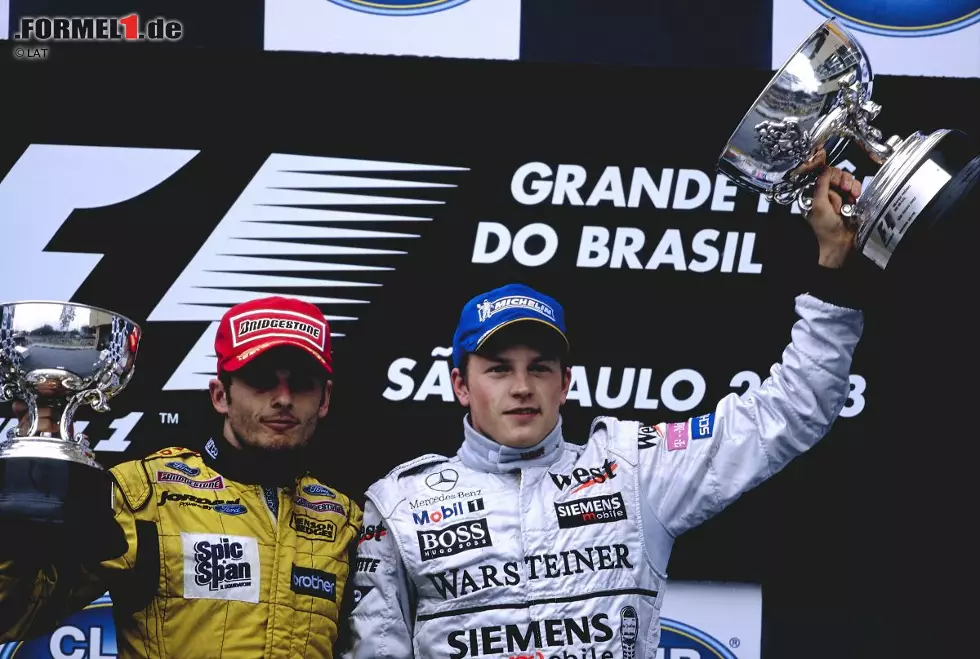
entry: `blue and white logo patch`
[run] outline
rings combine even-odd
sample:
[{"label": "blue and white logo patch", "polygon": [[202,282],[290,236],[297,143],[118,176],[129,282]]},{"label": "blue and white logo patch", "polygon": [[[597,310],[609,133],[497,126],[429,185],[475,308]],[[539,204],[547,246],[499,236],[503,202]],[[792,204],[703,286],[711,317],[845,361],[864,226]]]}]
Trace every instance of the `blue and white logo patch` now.
[{"label": "blue and white logo patch", "polygon": [[553,323],[556,322],[555,313],[551,306],[531,297],[518,295],[514,295],[497,299],[493,301],[485,300],[481,303],[477,304],[478,320],[481,323],[485,322],[497,313],[513,308],[520,308],[535,312],[543,316]]},{"label": "blue and white logo patch", "polygon": [[711,412],[700,416],[691,418],[690,423],[692,441],[700,439],[709,438],[713,435],[713,431],[715,418],[715,413]]},{"label": "blue and white logo patch", "polygon": [[313,485],[309,485],[303,488],[303,492],[312,496],[322,496],[332,498],[336,498],[336,494],[328,488],[322,485],[315,484]]},{"label": "blue and white logo patch", "polygon": [[192,467],[184,463],[175,461],[165,462],[165,466],[180,472],[188,476],[194,477],[200,475],[201,469]]}]

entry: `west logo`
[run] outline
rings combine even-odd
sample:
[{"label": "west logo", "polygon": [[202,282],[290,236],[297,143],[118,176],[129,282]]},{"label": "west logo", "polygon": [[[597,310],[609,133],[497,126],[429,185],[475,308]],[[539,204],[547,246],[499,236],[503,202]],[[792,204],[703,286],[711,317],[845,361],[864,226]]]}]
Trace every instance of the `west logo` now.
[{"label": "west logo", "polygon": [[555,504],[559,527],[564,529],[573,528],[594,524],[616,522],[627,518],[626,507],[621,493],[614,494]]},{"label": "west logo", "polygon": [[459,523],[439,530],[417,532],[421,561],[427,561],[493,545],[486,519],[477,520]]},{"label": "west logo", "polygon": [[359,533],[359,545],[367,541],[373,540],[379,542],[388,534],[383,522],[383,521],[375,525],[362,526]]},{"label": "west logo", "polygon": [[618,466],[616,462],[606,459],[601,467],[585,468],[576,468],[570,475],[549,473],[555,485],[559,490],[563,490],[574,483],[578,485],[570,491],[577,492],[596,484],[600,484],[606,481],[615,478],[616,474],[614,473]]},{"label": "west logo", "polygon": [[644,450],[656,447],[662,438],[659,429],[655,426],[644,426],[638,429],[638,446],[639,450]]},{"label": "west logo", "polygon": [[442,506],[438,509],[431,511],[424,511],[420,513],[413,513],[413,518],[416,525],[424,525],[430,523],[436,523],[455,516],[459,516],[484,510],[485,506],[482,497],[471,501],[455,503],[451,507]]}]

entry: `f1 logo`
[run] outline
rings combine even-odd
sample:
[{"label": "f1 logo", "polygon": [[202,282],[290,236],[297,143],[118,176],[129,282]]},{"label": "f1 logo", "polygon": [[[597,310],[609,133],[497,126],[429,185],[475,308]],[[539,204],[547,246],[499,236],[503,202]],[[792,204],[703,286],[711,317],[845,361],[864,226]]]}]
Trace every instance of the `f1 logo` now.
[{"label": "f1 logo", "polygon": [[40,299],[71,300],[102,258],[103,254],[57,253],[44,251],[75,209],[93,209],[119,204],[144,194],[172,176],[197,155],[200,151],[190,150],[31,144],[0,182],[0,217],[16,221],[31,230],[18,233],[17,248],[5,254],[5,266],[9,272],[31,272],[31,277],[0,277],[0,299]]}]

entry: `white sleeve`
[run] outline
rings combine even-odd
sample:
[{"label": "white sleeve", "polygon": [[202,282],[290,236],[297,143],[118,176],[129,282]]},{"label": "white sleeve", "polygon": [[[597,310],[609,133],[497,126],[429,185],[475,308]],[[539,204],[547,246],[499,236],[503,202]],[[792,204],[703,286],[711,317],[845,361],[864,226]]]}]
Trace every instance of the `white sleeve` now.
[{"label": "white sleeve", "polygon": [[784,350],[781,363],[775,364],[760,386],[741,395],[731,394],[722,399],[712,412],[680,422],[641,429],[639,441],[640,482],[643,499],[663,527],[675,538],[720,512],[747,491],[771,477],[827,434],[846,402],[850,389],[849,377],[853,354],[863,330],[863,312],[833,305],[807,294],[796,297],[795,308],[799,318],[791,330],[791,342]]},{"label": "white sleeve", "polygon": [[354,564],[353,589],[355,601],[350,620],[352,647],[341,659],[413,659],[414,584],[408,579],[404,565],[383,517],[374,502],[367,499],[364,510],[364,525],[361,531],[356,559]]}]

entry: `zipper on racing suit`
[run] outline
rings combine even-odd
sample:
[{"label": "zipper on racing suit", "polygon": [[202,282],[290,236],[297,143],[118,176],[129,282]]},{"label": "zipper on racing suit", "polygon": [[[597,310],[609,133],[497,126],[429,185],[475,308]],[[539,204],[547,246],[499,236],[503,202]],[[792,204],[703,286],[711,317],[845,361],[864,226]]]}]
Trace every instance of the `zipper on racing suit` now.
[{"label": "zipper on racing suit", "polygon": [[261,486],[262,494],[272,521],[272,528],[274,537],[278,536],[279,497],[279,489],[275,487]]},{"label": "zipper on racing suit", "polygon": [[[276,547],[272,570],[277,570],[279,563],[278,526],[278,519],[280,506],[279,497],[279,487],[259,486],[269,514],[271,519],[271,524]],[[267,625],[264,657],[275,657],[279,655],[273,650],[273,644],[272,625]],[[276,602],[278,597],[277,583],[274,579],[270,585],[269,597],[271,602]]]},{"label": "zipper on racing suit", "polygon": [[[524,560],[526,554],[525,525],[524,526],[525,513],[523,504],[525,493],[523,487],[524,471],[522,468],[518,473],[518,512],[520,550],[518,555],[519,561],[519,568],[522,574],[523,598],[525,603],[531,599],[527,591],[530,583],[528,563]],[[527,622],[531,621],[534,617],[529,606],[525,609],[528,617]]]}]

